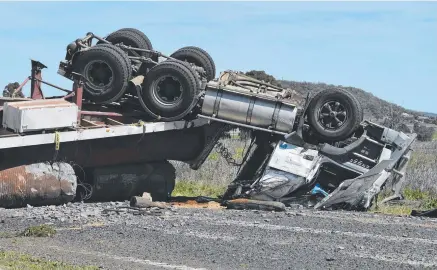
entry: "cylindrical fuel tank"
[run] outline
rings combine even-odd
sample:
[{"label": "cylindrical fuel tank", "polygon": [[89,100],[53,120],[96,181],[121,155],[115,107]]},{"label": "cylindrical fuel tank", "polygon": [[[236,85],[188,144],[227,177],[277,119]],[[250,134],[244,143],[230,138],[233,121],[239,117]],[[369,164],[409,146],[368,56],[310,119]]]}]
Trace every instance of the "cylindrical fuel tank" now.
[{"label": "cylindrical fuel tank", "polygon": [[72,201],[76,195],[77,179],[74,170],[70,164],[66,163],[34,163],[36,164],[25,165],[14,167],[0,171],[0,207],[8,208],[25,206],[28,204],[34,206],[63,204]]},{"label": "cylindrical fuel tank", "polygon": [[228,87],[224,88],[207,86],[201,110],[203,115],[253,126],[264,128],[270,128],[274,130],[287,133],[291,132],[294,124],[297,112],[296,106],[266,95],[259,94],[255,94],[249,91],[238,90],[234,87]]}]

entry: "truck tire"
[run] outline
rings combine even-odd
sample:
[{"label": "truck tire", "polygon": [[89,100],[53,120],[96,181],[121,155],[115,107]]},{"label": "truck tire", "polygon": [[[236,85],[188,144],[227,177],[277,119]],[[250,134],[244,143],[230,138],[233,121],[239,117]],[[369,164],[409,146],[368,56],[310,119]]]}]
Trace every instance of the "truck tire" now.
[{"label": "truck tire", "polygon": [[121,49],[109,44],[100,44],[80,53],[75,60],[73,67],[74,71],[83,75],[85,79],[84,88],[84,98],[88,99],[96,103],[109,103],[118,100],[125,92],[128,87],[128,82],[132,75],[132,68],[130,64],[130,61],[125,53]]},{"label": "truck tire", "polygon": [[163,118],[172,121],[179,120],[189,113],[195,99],[195,95],[198,88],[198,82],[193,71],[183,63],[175,61],[163,61],[150,69],[143,83],[142,92],[140,98],[140,102],[146,110],[151,112],[153,118]]},{"label": "truck tire", "polygon": [[167,161],[159,162],[150,163],[154,169],[150,176],[147,179],[148,184],[148,188],[147,192],[151,194],[153,201],[167,201],[173,191],[175,187],[176,172],[174,167],[171,163]]},{"label": "truck tire", "polygon": [[169,56],[178,60],[184,61],[195,64],[197,66],[202,67],[205,71],[206,75],[206,79],[209,81],[215,78],[216,69],[215,64],[211,56],[204,50],[200,48],[193,46],[188,46],[180,49],[173,53],[173,54]]},{"label": "truck tire", "polygon": [[[116,44],[122,43],[125,45],[147,50],[153,50],[153,47],[149,39],[142,31],[132,28],[122,28],[108,35],[105,39],[115,45]],[[145,57],[152,57],[151,53],[137,51],[138,54]],[[135,56],[130,52],[127,54],[130,56]],[[104,43],[100,41],[96,44]]]},{"label": "truck tire", "polygon": [[333,88],[320,91],[311,100],[307,111],[308,122],[312,130],[315,131],[316,135],[321,141],[330,142],[340,141],[348,138],[359,126],[363,119],[363,110],[357,99],[350,93],[344,90]]},{"label": "truck tire", "polygon": [[200,74],[195,71],[190,63],[183,61],[175,59],[168,59],[164,61],[167,63],[171,62],[175,62],[183,65],[187,67],[191,71],[195,78],[197,83],[198,87],[196,87],[196,94],[198,94],[200,92],[201,80],[202,79],[200,75]]}]

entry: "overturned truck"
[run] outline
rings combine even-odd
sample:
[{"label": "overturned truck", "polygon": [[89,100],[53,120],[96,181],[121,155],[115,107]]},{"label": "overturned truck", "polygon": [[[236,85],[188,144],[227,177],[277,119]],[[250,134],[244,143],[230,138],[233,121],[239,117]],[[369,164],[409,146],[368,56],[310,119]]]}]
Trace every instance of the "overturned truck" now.
[{"label": "overturned truck", "polygon": [[[215,63],[207,52],[197,47],[185,47],[168,56],[152,49],[151,41],[140,30],[125,28],[103,37],[90,33],[68,45],[66,57],[60,64],[58,73],[74,82],[72,90],[64,89],[43,81],[42,70],[46,67],[38,61],[32,61],[31,76],[18,88],[31,81],[31,98],[1,98],[2,127],[0,136],[0,207],[17,207],[25,205],[57,204],[75,200],[125,200],[149,191],[154,200],[167,200],[175,187],[175,169],[168,160],[187,162],[194,171],[200,167],[226,131],[238,127],[251,131],[251,143],[239,172],[222,199],[247,198],[293,203],[297,201],[319,208],[367,209],[383,186],[390,180],[400,182],[415,135],[410,136],[363,120],[363,111],[357,99],[348,92],[337,89],[324,90],[297,102],[291,101],[287,90],[248,77],[236,72],[226,71],[215,79]],[[62,96],[46,97],[41,89],[43,83],[67,93]]]}]

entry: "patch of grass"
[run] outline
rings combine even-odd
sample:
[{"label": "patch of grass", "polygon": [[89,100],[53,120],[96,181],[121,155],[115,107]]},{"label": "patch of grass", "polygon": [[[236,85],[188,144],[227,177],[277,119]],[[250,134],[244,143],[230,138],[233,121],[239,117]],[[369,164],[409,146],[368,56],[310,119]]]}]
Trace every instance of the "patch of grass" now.
[{"label": "patch of grass", "polygon": [[[371,207],[370,212],[387,214],[392,215],[410,215],[413,209],[422,211],[429,210],[437,208],[437,195],[430,192],[425,192],[418,189],[414,189],[409,187],[405,187],[403,191],[404,199],[411,204],[410,205],[394,204],[380,204]],[[391,195],[391,192],[381,192],[378,196],[378,202],[380,202],[385,198]],[[416,206],[411,205],[412,202],[415,202]]]},{"label": "patch of grass", "polygon": [[216,161],[219,159],[219,154],[216,152],[211,152],[211,153],[208,157],[209,160]]},{"label": "patch of grass", "polygon": [[380,213],[390,215],[399,215],[406,216],[410,215],[412,210],[413,210],[410,206],[402,205],[396,205],[382,204],[375,207],[374,205],[370,210],[370,212],[375,213]]},{"label": "patch of grass", "polygon": [[413,152],[411,156],[411,158],[408,164],[407,165],[408,168],[412,169],[419,168],[425,166],[430,167],[434,165],[436,161],[436,154],[434,153],[423,153]]},{"label": "patch of grass", "polygon": [[12,238],[16,236],[12,233],[6,232],[0,232],[0,238]]},{"label": "patch of grass", "polygon": [[240,135],[236,134],[232,134],[231,137],[231,139],[237,140],[240,139]]},{"label": "patch of grass", "polygon": [[437,140],[437,131],[435,132],[434,133],[432,137],[432,140]]},{"label": "patch of grass", "polygon": [[185,181],[183,180],[176,183],[174,191],[172,192],[172,196],[190,196],[188,197],[202,196],[217,197],[225,192],[227,186],[209,184],[205,184],[194,181]]},{"label": "patch of grass", "polygon": [[29,227],[19,234],[18,236],[33,237],[50,237],[56,234],[56,230],[51,226],[45,224],[41,225],[33,226]]},{"label": "patch of grass", "polygon": [[421,210],[428,210],[432,209],[437,208],[437,195],[430,192],[421,191],[418,189],[405,188],[403,191],[403,194],[406,200],[412,200],[421,201]]},{"label": "patch of grass", "polygon": [[76,266],[54,261],[39,259],[31,256],[10,251],[0,251],[0,269],[15,270],[21,269],[42,270],[96,270],[100,268],[93,266]]},{"label": "patch of grass", "polygon": [[245,149],[243,147],[239,147],[235,149],[235,155],[234,153],[233,157],[235,160],[239,160],[243,158],[244,151]]}]

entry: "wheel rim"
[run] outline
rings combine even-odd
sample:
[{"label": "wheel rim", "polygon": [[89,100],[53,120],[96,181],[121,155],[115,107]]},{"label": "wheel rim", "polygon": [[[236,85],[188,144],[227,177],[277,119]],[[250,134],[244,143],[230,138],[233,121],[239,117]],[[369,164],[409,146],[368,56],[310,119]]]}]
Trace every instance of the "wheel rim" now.
[{"label": "wheel rim", "polygon": [[167,105],[174,105],[182,99],[183,88],[181,82],[175,77],[166,75],[158,78],[152,84],[152,93],[155,99],[162,104]]},{"label": "wheel rim", "polygon": [[89,84],[96,88],[105,88],[112,84],[113,78],[113,71],[111,67],[105,62],[100,60],[90,61],[85,67],[84,70],[84,74],[87,79]]},{"label": "wheel rim", "polygon": [[348,114],[345,106],[341,102],[334,100],[325,102],[319,109],[318,112],[318,122],[324,129],[331,130],[336,130],[344,126],[348,118]]}]

